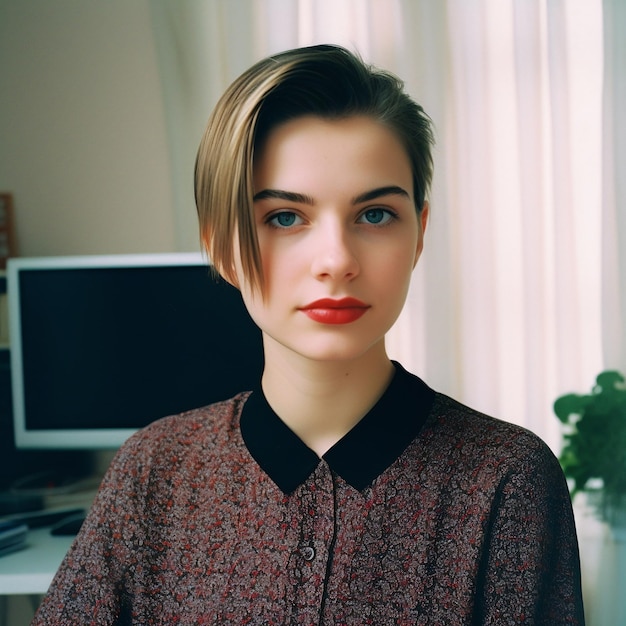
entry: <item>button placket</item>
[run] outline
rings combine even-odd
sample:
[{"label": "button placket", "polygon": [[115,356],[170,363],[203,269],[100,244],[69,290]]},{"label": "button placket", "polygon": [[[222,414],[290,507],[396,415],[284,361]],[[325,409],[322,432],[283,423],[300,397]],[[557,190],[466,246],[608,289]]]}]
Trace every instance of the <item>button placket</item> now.
[{"label": "button placket", "polygon": [[299,492],[298,513],[298,541],[293,545],[290,559],[294,593],[292,609],[297,618],[298,623],[319,623],[324,601],[325,578],[328,572],[328,562],[334,535],[335,506],[334,483],[332,473],[326,462],[322,459],[313,474]]}]

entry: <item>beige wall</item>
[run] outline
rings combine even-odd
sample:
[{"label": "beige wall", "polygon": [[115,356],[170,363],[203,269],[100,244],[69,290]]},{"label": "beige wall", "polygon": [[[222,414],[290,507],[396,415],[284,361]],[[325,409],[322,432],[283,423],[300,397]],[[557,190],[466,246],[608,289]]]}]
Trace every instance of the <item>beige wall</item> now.
[{"label": "beige wall", "polygon": [[148,0],[0,0],[0,190],[14,193],[19,256],[151,252],[176,251],[164,114]]}]

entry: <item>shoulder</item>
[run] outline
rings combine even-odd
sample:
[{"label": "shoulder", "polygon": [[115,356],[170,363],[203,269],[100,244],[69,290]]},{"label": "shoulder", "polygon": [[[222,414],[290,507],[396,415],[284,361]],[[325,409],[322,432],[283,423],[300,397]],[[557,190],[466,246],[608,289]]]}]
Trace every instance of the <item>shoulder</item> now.
[{"label": "shoulder", "polygon": [[429,421],[430,426],[439,431],[442,435],[455,439],[462,437],[468,444],[492,447],[504,445],[512,447],[519,445],[543,450],[547,447],[543,440],[531,431],[523,427],[483,413],[465,405],[450,397],[440,393],[436,393]]},{"label": "shoulder", "polygon": [[234,442],[239,440],[239,420],[242,408],[251,392],[243,392],[229,399],[179,414],[165,417],[157,420],[132,435],[119,450],[111,467],[123,467],[126,472],[131,465],[137,471],[152,471],[159,466],[172,467],[174,459],[205,457],[212,458],[218,453],[225,454]]},{"label": "shoulder", "polygon": [[472,476],[474,481],[478,478],[509,482],[532,481],[562,488],[565,482],[559,462],[547,444],[538,436],[526,428],[498,419],[475,410],[441,393],[436,393],[431,412],[421,434],[426,449],[436,462],[452,467]]},{"label": "shoulder", "polygon": [[189,496],[189,485],[205,485],[218,474],[232,475],[232,468],[244,465],[245,449],[238,427],[241,410],[250,392],[246,391],[227,400],[158,420],[132,435],[116,453],[105,474],[84,527],[90,533],[108,532],[106,528],[123,527],[128,529],[127,533],[130,537],[138,532],[137,528],[170,502],[183,501]]},{"label": "shoulder", "polygon": [[495,479],[516,474],[530,476],[539,472],[560,483],[565,481],[558,460],[544,441],[528,429],[485,414],[431,388],[419,378],[396,363],[398,385],[396,387],[399,405],[403,406],[403,419],[410,423],[419,423],[419,432],[407,449],[410,459],[409,464],[416,463],[415,468],[424,465],[432,469],[433,476],[469,476],[485,478],[488,473]]},{"label": "shoulder", "polygon": [[178,441],[182,442],[187,441],[191,438],[195,440],[209,440],[216,437],[226,436],[230,431],[238,429],[239,419],[243,405],[251,392],[243,392],[227,400],[218,402],[199,408],[190,410],[180,414],[164,417],[153,422],[131,437],[128,443],[143,445],[154,445],[164,441],[171,443]]}]

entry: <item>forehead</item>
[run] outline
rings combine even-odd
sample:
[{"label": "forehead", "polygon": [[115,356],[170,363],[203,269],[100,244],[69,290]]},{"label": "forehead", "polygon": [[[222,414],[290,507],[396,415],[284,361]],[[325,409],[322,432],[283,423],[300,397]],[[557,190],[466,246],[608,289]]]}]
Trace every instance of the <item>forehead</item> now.
[{"label": "forehead", "polygon": [[355,116],[336,119],[329,119],[313,116],[304,116],[283,123],[273,129],[256,152],[254,167],[254,180],[255,194],[268,187],[277,188],[299,187],[297,191],[314,191],[318,194],[323,194],[320,184],[331,186],[335,189],[387,185],[401,185],[412,195],[412,171],[409,157],[403,145],[394,132],[383,124],[367,116]]}]

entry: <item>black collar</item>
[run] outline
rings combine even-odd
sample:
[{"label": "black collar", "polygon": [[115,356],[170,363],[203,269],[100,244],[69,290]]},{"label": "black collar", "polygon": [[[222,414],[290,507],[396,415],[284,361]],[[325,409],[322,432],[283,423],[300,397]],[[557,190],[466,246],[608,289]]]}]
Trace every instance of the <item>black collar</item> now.
[{"label": "black collar", "polygon": [[[425,383],[394,362],[396,372],[387,390],[370,411],[338,442],[322,456],[331,469],[359,491],[367,487],[397,459],[419,432],[432,406],[435,394]],[[291,493],[309,477],[320,461],[316,453],[305,445],[284,423],[271,408],[259,386],[249,397],[244,406],[241,417],[241,434],[250,453],[260,466],[285,494]]]}]

